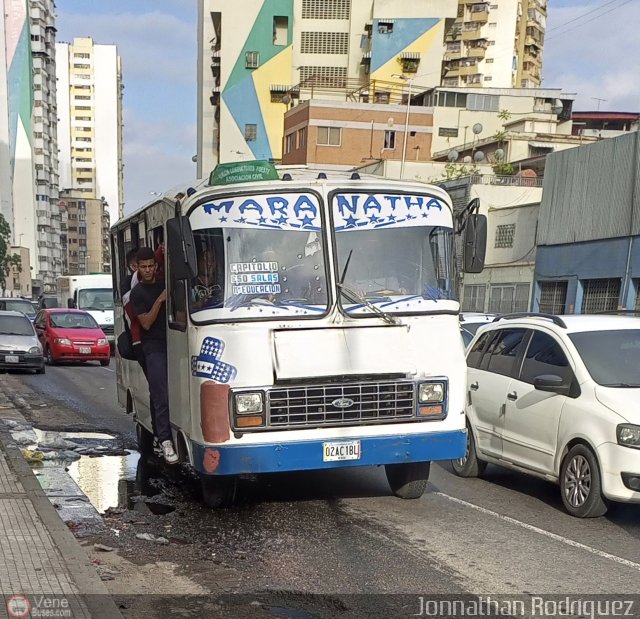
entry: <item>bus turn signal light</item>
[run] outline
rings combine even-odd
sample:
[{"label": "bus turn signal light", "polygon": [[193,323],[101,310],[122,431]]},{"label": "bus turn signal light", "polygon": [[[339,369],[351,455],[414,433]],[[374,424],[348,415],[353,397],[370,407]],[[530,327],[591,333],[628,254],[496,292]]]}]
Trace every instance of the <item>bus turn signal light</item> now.
[{"label": "bus turn signal light", "polygon": [[244,416],[236,418],[236,425],[238,428],[257,427],[263,425],[263,418],[260,414],[260,416]]}]

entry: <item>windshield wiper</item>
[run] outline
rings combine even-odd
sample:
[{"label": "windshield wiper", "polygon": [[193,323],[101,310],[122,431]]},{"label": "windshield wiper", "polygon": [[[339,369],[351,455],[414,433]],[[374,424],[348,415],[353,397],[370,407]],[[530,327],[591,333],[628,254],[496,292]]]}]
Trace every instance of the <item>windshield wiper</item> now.
[{"label": "windshield wiper", "polygon": [[396,326],[402,325],[402,323],[395,317],[389,314],[373,304],[363,296],[345,286],[342,283],[338,282],[337,287],[343,295],[355,303],[360,303],[372,311],[388,324]]},{"label": "windshield wiper", "polygon": [[31,333],[11,332],[0,332],[0,335],[8,335],[25,336],[32,335]]},{"label": "windshield wiper", "polygon": [[639,384],[619,383],[612,383],[608,384],[603,384],[602,386],[604,387],[619,388],[636,388],[640,387],[640,385]]}]

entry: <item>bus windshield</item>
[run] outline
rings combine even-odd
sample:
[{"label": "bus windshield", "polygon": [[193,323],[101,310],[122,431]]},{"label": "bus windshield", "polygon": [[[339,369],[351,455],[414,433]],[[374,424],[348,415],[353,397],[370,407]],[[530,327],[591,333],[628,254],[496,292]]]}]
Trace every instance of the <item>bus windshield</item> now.
[{"label": "bus windshield", "polygon": [[326,282],[326,264],[322,230],[319,198],[313,194],[284,194],[278,196],[268,195],[245,196],[217,200],[197,207],[190,217],[195,240],[198,268],[197,277],[192,280],[189,298],[190,313],[196,322],[204,322],[209,320],[250,319],[260,320],[293,316],[319,316],[327,312],[329,299]]},{"label": "bus windshield", "polygon": [[113,301],[113,293],[111,289],[95,288],[97,289],[83,289],[78,291],[78,309],[82,309],[92,311],[104,311],[113,310],[114,306]]},{"label": "bus windshield", "polygon": [[404,194],[397,195],[355,193],[334,195],[333,210],[342,306],[347,314],[371,314],[375,307],[387,313],[417,313],[442,309],[456,309],[436,305],[456,300],[453,276],[453,230],[451,224],[451,213],[447,206],[434,197]]}]

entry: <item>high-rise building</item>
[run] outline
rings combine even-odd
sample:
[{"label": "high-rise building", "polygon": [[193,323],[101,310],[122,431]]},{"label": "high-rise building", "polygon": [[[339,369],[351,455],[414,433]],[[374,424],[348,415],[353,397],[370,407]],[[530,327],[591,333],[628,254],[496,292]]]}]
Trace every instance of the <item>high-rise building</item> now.
[{"label": "high-rise building", "polygon": [[547,0],[458,0],[458,17],[446,33],[446,51],[443,63],[442,85],[448,87],[536,88],[541,84],[542,57],[547,11]]},{"label": "high-rise building", "polygon": [[32,124],[33,97],[31,51],[29,20],[29,9],[27,0],[0,0],[0,8],[2,12],[2,24],[0,28],[0,130],[0,208],[11,229],[14,246],[28,247],[30,264],[22,267],[33,274],[38,273],[38,265],[34,167],[32,144],[33,137]]},{"label": "high-rise building", "polygon": [[60,196],[60,205],[63,212],[63,233],[61,245],[61,249],[65,257],[65,273],[71,275],[80,275],[92,273],[102,273],[111,271],[109,240],[110,217],[108,206],[99,199],[85,197],[82,193],[75,191],[61,191]]},{"label": "high-rise building", "polygon": [[[203,0],[199,5],[198,121],[198,175],[204,175],[219,162],[252,159],[281,159],[283,147],[283,119],[285,112],[297,102],[315,98],[367,103],[389,103],[411,77],[420,85],[431,86],[440,84],[444,51],[444,34],[457,15],[458,0],[247,0],[221,3],[216,0]],[[402,102],[401,93],[395,102]]]},{"label": "high-rise building", "polygon": [[[122,92],[121,62],[115,45],[98,45],[89,38],[75,38],[72,44],[59,42],[56,46],[58,90],[58,134],[60,169],[60,188],[78,193],[86,199],[97,199],[108,205],[110,218],[114,223],[123,213],[122,170],[121,96]],[[87,252],[83,247],[79,260],[86,263]]]},{"label": "high-rise building", "polygon": [[59,179],[58,171],[57,112],[56,98],[55,23],[54,4],[53,0],[30,0],[30,21],[33,86],[32,144],[35,175],[35,218],[37,234],[37,266],[36,277],[44,292],[55,292],[57,277],[62,274],[62,255],[60,247],[61,217],[58,202]]}]

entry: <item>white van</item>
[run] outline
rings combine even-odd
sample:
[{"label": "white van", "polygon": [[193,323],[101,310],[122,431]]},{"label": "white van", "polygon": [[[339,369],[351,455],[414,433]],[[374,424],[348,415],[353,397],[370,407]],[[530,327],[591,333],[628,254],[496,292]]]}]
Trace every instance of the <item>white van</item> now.
[{"label": "white van", "polygon": [[105,334],[112,348],[115,344],[114,327],[113,283],[111,274],[92,274],[88,275],[66,276],[59,277],[57,282],[58,300],[58,306],[85,310],[95,319]]}]

